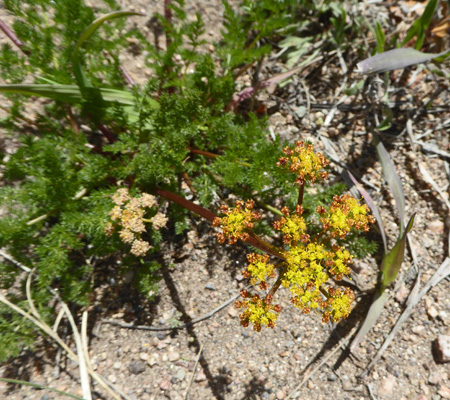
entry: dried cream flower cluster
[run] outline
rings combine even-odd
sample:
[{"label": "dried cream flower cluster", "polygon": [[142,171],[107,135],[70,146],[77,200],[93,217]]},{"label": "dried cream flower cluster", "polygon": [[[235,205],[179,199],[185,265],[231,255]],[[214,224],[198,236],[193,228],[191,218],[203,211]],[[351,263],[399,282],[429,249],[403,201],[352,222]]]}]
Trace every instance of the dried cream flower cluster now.
[{"label": "dried cream flower cluster", "polygon": [[167,224],[168,219],[162,212],[157,212],[155,216],[150,219],[144,219],[146,212],[157,204],[155,197],[144,192],[140,197],[131,197],[127,188],[121,188],[111,197],[116,206],[108,213],[113,223],[109,222],[105,228],[106,233],[110,236],[114,232],[116,225],[121,228],[119,235],[121,239],[124,243],[131,244],[131,253],[139,257],[144,256],[151,248],[150,244],[146,241],[142,240],[141,235],[146,231],[145,222],[152,223],[154,229],[158,230]]}]

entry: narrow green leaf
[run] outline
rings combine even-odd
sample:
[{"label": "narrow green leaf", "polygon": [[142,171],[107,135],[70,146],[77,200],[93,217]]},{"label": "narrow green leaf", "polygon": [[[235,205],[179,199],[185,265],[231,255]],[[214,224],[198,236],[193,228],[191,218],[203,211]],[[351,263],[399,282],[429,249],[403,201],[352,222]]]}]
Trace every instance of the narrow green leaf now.
[{"label": "narrow green leaf", "polygon": [[385,35],[380,23],[378,22],[380,21],[376,21],[375,26],[375,34],[377,45],[377,52],[379,53],[383,53],[385,45]]},{"label": "narrow green leaf", "polygon": [[136,12],[122,11],[116,11],[102,16],[93,21],[80,36],[75,46],[72,57],[72,62],[74,70],[74,73],[78,83],[82,88],[87,87],[91,87],[91,85],[88,81],[81,66],[79,58],[79,52],[81,47],[95,32],[104,22],[117,18],[134,15],[144,15]]},{"label": "narrow green leaf", "polygon": [[45,389],[77,400],[84,400],[83,398],[63,391],[42,385],[25,381],[21,380],[12,379],[4,378],[0,378],[0,381],[8,383],[17,384],[34,387],[40,389]]},{"label": "narrow green leaf", "polygon": [[392,249],[384,258],[381,267],[382,275],[382,279],[378,286],[372,303],[364,321],[362,324],[360,329],[350,345],[350,351],[354,350],[373,326],[383,311],[387,298],[386,288],[396,277],[404,259],[404,250],[406,242],[406,238],[408,233],[412,228],[414,221],[415,215],[414,213],[407,225],[405,232]]},{"label": "narrow green leaf", "polygon": [[400,221],[400,236],[402,236],[404,229],[405,207],[405,199],[402,186],[401,180],[396,172],[395,167],[387,151],[382,143],[379,138],[378,135],[374,134],[374,140],[379,157],[380,161],[382,167],[383,175],[388,184],[394,198]]},{"label": "narrow green leaf", "polygon": [[387,292],[378,290],[375,294],[374,299],[369,309],[365,319],[360,328],[357,334],[353,340],[350,346],[350,350],[353,351],[360,343],[373,326],[382,312],[385,304],[387,300]]},{"label": "narrow green leaf", "polygon": [[394,281],[399,271],[404,259],[404,250],[405,248],[407,235],[412,228],[414,220],[416,214],[414,213],[410,219],[403,234],[399,238],[397,242],[390,252],[384,257],[381,267],[382,275],[382,281],[381,283],[383,290],[391,283]]},{"label": "narrow green leaf", "polygon": [[430,0],[425,8],[423,13],[413,24],[408,31],[404,40],[401,45],[403,47],[407,43],[415,36],[418,38],[414,47],[417,51],[421,48],[424,40],[426,31],[431,22],[432,17],[434,13],[439,2],[438,0]]},{"label": "narrow green leaf", "polygon": [[[49,98],[58,101],[70,104],[81,104],[83,100],[83,96],[79,87],[75,85],[68,85],[26,84],[12,84],[8,85],[0,85],[0,93],[12,93]],[[111,106],[117,103],[123,106],[125,111],[129,116],[132,122],[136,121],[138,117],[138,113],[134,109],[134,98],[132,93],[124,90],[108,88],[98,88],[104,102],[104,106]],[[155,100],[151,99],[147,99],[154,109],[159,108],[159,103]]]}]

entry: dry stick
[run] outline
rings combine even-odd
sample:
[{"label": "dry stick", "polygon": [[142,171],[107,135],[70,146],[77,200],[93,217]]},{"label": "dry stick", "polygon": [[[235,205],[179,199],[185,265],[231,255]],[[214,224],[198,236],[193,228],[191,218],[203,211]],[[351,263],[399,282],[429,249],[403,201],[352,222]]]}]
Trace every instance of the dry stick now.
[{"label": "dry stick", "polygon": [[397,321],[395,325],[374,357],[366,369],[361,376],[363,379],[381,357],[393,339],[395,335],[402,325],[409,317],[412,313],[413,309],[427,292],[445,278],[450,275],[450,258],[447,257],[432,277],[428,280],[423,289],[419,291],[420,287],[420,274],[416,280],[416,283],[411,291],[407,301],[407,306]]},{"label": "dry stick", "polygon": [[355,327],[354,327],[347,336],[347,337],[343,339],[337,344],[333,350],[329,352],[327,356],[325,356],[317,366],[306,376],[304,378],[300,384],[295,388],[287,398],[287,399],[291,399],[296,393],[312,376],[343,346],[347,346],[350,340],[350,338],[355,332],[357,328]]},{"label": "dry stick", "polygon": [[146,330],[151,331],[162,331],[182,329],[186,328],[204,320],[208,319],[221,310],[237,299],[241,295],[239,293],[222,304],[215,309],[208,313],[200,317],[182,325],[177,327],[156,327],[141,325],[136,325],[124,323],[118,321],[110,320],[102,320],[101,322],[103,323],[130,329]]},{"label": "dry stick", "polygon": [[203,348],[203,344],[201,344],[200,349],[197,356],[196,362],[195,362],[191,377],[188,385],[186,391],[185,396],[185,400],[188,400],[188,396],[190,388],[192,384],[196,370]]}]

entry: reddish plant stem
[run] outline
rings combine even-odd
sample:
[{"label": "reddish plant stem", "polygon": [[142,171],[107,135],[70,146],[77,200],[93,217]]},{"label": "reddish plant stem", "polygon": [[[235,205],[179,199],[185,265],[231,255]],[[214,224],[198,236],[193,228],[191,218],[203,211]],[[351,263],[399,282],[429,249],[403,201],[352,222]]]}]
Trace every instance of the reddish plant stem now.
[{"label": "reddish plant stem", "polygon": [[276,292],[279,288],[282,282],[282,280],[287,270],[288,265],[285,265],[281,271],[276,282],[273,285],[267,295],[273,297]]},{"label": "reddish plant stem", "polygon": [[188,147],[188,149],[191,153],[196,154],[202,155],[206,157],[211,158],[213,159],[218,157],[219,155],[209,152],[201,150]]},{"label": "reddish plant stem", "polygon": [[[171,0],[164,0],[164,15],[169,26],[171,27],[172,23],[172,12],[169,6],[171,2]],[[166,39],[166,49],[168,49],[171,43],[169,32],[166,31],[165,35]]]},{"label": "reddish plant stem", "polygon": [[110,143],[114,143],[116,139],[111,131],[104,125],[100,123],[99,122],[98,128],[107,139]]},{"label": "reddish plant stem", "polygon": [[302,206],[303,200],[304,195],[305,183],[302,183],[299,188],[299,192],[297,204],[300,206]]},{"label": "reddish plant stem", "polygon": [[[156,194],[182,206],[191,211],[197,214],[211,222],[216,218],[216,215],[210,211],[178,195],[160,188],[156,188],[154,191]],[[250,245],[266,252],[274,256],[279,258],[284,259],[279,249],[273,246],[266,242],[258,236],[252,233],[245,242]]]},{"label": "reddish plant stem", "polygon": [[24,43],[20,41],[16,35],[4,22],[0,20],[0,28],[9,38],[25,55],[29,56],[32,53],[28,50],[24,49]]},{"label": "reddish plant stem", "polygon": [[183,171],[182,176],[185,182],[188,186],[191,192],[195,195],[197,192],[193,185],[191,180],[186,172],[187,171]]},{"label": "reddish plant stem", "polygon": [[127,71],[123,66],[120,66],[120,68],[122,72],[124,77],[131,86],[134,86],[135,84],[134,80],[132,78]]}]

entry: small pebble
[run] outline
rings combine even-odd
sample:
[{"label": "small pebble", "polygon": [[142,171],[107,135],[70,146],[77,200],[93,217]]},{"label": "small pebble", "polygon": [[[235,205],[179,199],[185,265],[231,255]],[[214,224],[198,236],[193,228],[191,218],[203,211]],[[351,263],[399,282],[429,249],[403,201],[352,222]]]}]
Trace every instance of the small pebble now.
[{"label": "small pebble", "polygon": [[199,371],[196,376],[195,381],[198,382],[206,381],[207,380],[206,376],[203,371]]},{"label": "small pebble", "polygon": [[428,223],[428,228],[432,233],[441,234],[444,232],[444,222],[440,220],[435,220]]},{"label": "small pebble", "polygon": [[431,318],[435,319],[438,315],[438,312],[434,306],[430,306],[427,310],[427,315]]},{"label": "small pebble", "polygon": [[390,374],[388,374],[386,378],[383,379],[380,387],[378,393],[380,397],[385,397],[387,398],[393,391],[397,380],[394,375]]},{"label": "small pebble", "polygon": [[170,388],[171,384],[171,382],[169,378],[164,378],[161,382],[159,386],[162,391],[166,391]]},{"label": "small pebble", "polygon": [[277,400],[281,400],[285,399],[286,395],[286,393],[282,390],[278,390],[276,394],[276,398]]},{"label": "small pebble", "polygon": [[237,307],[232,306],[228,308],[228,312],[229,316],[234,317],[238,316],[239,310],[235,308]]},{"label": "small pebble", "polygon": [[176,379],[180,382],[184,380],[186,376],[186,370],[183,368],[179,368],[175,375]]},{"label": "small pebble", "polygon": [[327,380],[331,382],[337,381],[335,380],[337,379],[336,375],[332,374],[330,374],[327,376]]},{"label": "small pebble", "polygon": [[180,358],[180,354],[176,351],[169,351],[168,355],[168,359],[170,362],[174,362],[179,360]]},{"label": "small pebble", "polygon": [[151,367],[158,363],[160,357],[158,353],[154,353],[148,358],[147,362]]},{"label": "small pebble", "polygon": [[136,360],[138,361],[133,361],[130,363],[128,368],[130,372],[131,373],[136,375],[141,373],[144,372],[145,368],[146,368],[144,363],[142,361]]},{"label": "small pebble", "polygon": [[439,388],[438,393],[443,399],[450,399],[450,388],[444,385],[443,385]]},{"label": "small pebble", "polygon": [[428,383],[431,385],[437,386],[442,381],[442,377],[440,373],[436,371],[432,371],[434,372],[431,372],[428,378]]},{"label": "small pebble", "polygon": [[216,291],[217,289],[214,284],[210,283],[207,283],[205,286],[205,288],[209,290]]},{"label": "small pebble", "polygon": [[436,357],[436,361],[440,363],[446,363],[450,362],[450,336],[446,335],[439,335],[437,339],[433,342],[433,347],[434,353]]},{"label": "small pebble", "polygon": [[107,376],[107,378],[111,383],[115,384],[117,381],[117,379],[115,375],[111,374]]}]

